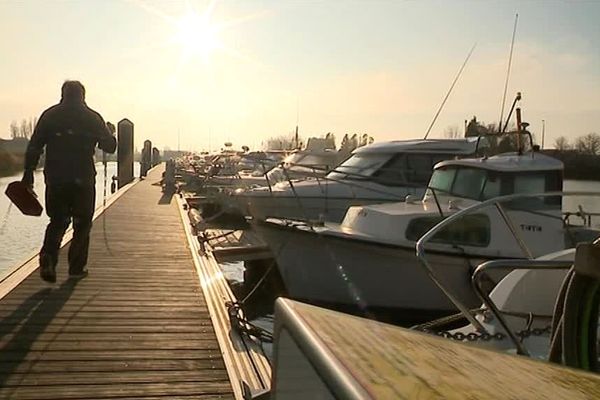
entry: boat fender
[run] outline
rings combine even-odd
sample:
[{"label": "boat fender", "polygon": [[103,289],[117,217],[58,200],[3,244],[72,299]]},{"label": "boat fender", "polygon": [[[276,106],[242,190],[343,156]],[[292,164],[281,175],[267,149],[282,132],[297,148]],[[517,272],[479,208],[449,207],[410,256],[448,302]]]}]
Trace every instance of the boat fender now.
[{"label": "boat fender", "polygon": [[589,243],[581,243],[577,245],[575,260],[575,273],[600,281],[600,245]]}]

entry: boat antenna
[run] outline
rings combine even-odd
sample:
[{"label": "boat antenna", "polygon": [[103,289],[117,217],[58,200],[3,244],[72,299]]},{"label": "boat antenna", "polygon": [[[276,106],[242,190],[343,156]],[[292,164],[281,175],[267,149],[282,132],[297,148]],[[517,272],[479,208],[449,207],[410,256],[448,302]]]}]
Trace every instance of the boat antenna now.
[{"label": "boat antenna", "polygon": [[299,127],[299,100],[297,97],[297,116],[296,120],[295,137],[295,148],[298,149],[299,149],[299,131],[298,133]]},{"label": "boat antenna", "polygon": [[518,20],[518,12],[515,16],[515,18],[512,37],[509,55],[509,58],[507,70],[502,101],[499,126],[498,125],[499,133],[502,132],[501,128],[502,126],[503,116],[506,98],[509,79],[510,75],[514,45]]},{"label": "boat antenna", "polygon": [[472,54],[477,44],[476,42],[472,47],[464,61],[453,82],[442,102],[428,128],[424,137],[426,140],[437,119],[451,93],[461,74]]},{"label": "boat antenna", "polygon": [[523,98],[521,92],[517,92],[517,94],[514,100],[511,108],[507,117],[507,119],[504,125],[504,126],[499,133],[504,134],[508,126],[511,117],[517,103],[519,101]]}]

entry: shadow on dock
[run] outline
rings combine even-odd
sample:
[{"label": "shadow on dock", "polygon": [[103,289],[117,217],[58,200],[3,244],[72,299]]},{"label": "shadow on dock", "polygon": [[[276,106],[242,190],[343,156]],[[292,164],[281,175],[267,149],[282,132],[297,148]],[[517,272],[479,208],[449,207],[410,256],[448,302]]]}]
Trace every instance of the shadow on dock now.
[{"label": "shadow on dock", "polygon": [[[0,387],[4,387],[6,382],[25,359],[39,335],[43,333],[70,298],[78,282],[67,280],[56,288],[48,287],[40,289],[28,298],[13,311],[0,321],[0,351],[3,357],[2,368],[0,372]],[[61,335],[58,331],[55,336]],[[47,346],[51,346],[51,340]],[[28,375],[22,375],[24,379]],[[81,308],[85,307],[84,303]]]},{"label": "shadow on dock", "polygon": [[175,193],[176,192],[167,191],[169,192],[164,192],[158,202],[159,205],[167,205],[171,204],[171,201]]}]

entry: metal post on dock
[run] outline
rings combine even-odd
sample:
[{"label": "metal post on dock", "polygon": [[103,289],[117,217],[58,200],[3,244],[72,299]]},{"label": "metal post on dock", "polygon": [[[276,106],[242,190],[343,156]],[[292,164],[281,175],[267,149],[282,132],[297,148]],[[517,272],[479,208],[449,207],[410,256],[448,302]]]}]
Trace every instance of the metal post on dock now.
[{"label": "metal post on dock", "polygon": [[140,176],[143,177],[147,176],[148,170],[152,167],[151,163],[152,159],[152,142],[149,140],[145,140],[143,148],[141,153],[140,168]]},{"label": "metal post on dock", "polygon": [[161,163],[160,151],[155,147],[153,147],[152,150],[152,158],[151,162],[152,166],[153,167]]},{"label": "metal post on dock", "polygon": [[173,193],[176,191],[175,178],[175,162],[172,158],[166,161],[166,166],[163,183],[164,185],[164,193]]},{"label": "metal post on dock", "polygon": [[134,125],[129,119],[123,119],[118,124],[118,152],[117,156],[118,162],[118,189],[129,183],[133,180],[133,163],[134,129]]}]

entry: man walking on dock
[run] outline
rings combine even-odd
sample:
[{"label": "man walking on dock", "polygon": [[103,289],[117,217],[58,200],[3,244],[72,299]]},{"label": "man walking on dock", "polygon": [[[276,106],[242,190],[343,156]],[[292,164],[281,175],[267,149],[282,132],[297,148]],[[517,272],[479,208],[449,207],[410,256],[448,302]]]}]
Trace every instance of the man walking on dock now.
[{"label": "man walking on dock", "polygon": [[114,153],[116,149],[116,139],[108,129],[101,115],[87,106],[85,102],[85,87],[78,81],[66,81],[62,87],[62,97],[60,103],[51,107],[43,112],[38,121],[28,146],[25,157],[25,169],[22,181],[32,187],[35,170],[44,147],[46,148],[44,172],[46,187],[45,197],[47,214],[51,220],[46,230],[43,246],[40,252],[40,274],[42,279],[48,282],[56,282],[56,268],[61,241],[69,224],[73,219],[73,237],[68,255],[69,271],[70,278],[79,279],[87,275],[86,267],[88,255],[89,237],[95,205],[95,175],[94,156],[96,145],[105,152]]}]

